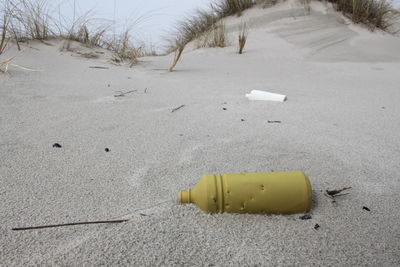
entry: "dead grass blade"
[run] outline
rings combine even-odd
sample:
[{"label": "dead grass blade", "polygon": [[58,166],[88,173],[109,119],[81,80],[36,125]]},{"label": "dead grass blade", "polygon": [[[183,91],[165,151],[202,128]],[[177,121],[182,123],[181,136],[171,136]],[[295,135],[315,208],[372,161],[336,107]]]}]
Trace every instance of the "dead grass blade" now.
[{"label": "dead grass blade", "polygon": [[180,59],[185,47],[184,43],[180,44],[175,52],[175,55],[172,63],[169,69],[169,72],[172,72],[179,60]]},{"label": "dead grass blade", "polygon": [[345,187],[341,189],[330,190],[326,190],[326,193],[330,196],[336,196],[340,193],[346,190],[352,189],[352,187]]},{"label": "dead grass blade", "polygon": [[239,35],[238,37],[239,49],[238,53],[241,54],[242,54],[247,40],[248,32],[247,24],[245,22],[239,26]]},{"label": "dead grass blade", "polygon": [[[24,48],[24,49],[18,52],[18,53],[11,57],[3,61],[0,61],[0,70],[3,73],[8,73],[8,69],[10,65],[11,66],[25,70],[35,72],[39,72],[43,70],[40,70],[26,67],[12,63],[11,63],[14,58],[15,58],[26,50],[28,48]],[[5,69],[1,69],[2,67]]]}]

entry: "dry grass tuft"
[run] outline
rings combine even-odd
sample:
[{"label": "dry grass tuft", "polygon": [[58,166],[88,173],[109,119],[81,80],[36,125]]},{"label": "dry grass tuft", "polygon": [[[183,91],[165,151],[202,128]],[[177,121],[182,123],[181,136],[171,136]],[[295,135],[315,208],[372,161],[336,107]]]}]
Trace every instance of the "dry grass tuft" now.
[{"label": "dry grass tuft", "polygon": [[138,58],[143,56],[143,52],[144,48],[141,46],[135,46],[132,41],[131,34],[132,29],[128,28],[123,32],[119,35],[114,37],[107,45],[107,49],[111,50],[115,56],[114,61],[118,63],[127,60],[130,64],[131,67],[138,63]]},{"label": "dry grass tuft", "polygon": [[390,18],[389,16],[393,8],[390,2],[386,0],[329,0],[327,1],[333,3],[336,9],[341,12],[348,17],[355,23],[359,23],[367,25],[372,31],[377,28],[385,30],[390,26]]},{"label": "dry grass tuft", "polygon": [[214,24],[211,29],[211,38],[207,44],[207,47],[218,47],[222,48],[226,46],[226,29],[224,23],[220,22]]},{"label": "dry grass tuft", "polygon": [[175,52],[175,56],[173,62],[169,69],[170,73],[174,69],[182,54],[184,49],[188,43],[202,36],[205,32],[209,31],[212,26],[218,21],[218,17],[215,13],[202,10],[197,10],[194,15],[179,23],[176,28],[177,33],[175,37],[170,39],[170,44],[168,48],[169,52]]},{"label": "dry grass tuft", "polygon": [[[113,26],[112,22],[107,22],[96,19],[94,19],[92,15],[92,11],[89,11],[79,16],[73,21],[69,23],[67,21],[65,18],[61,19],[59,23],[60,33],[65,39],[79,42],[83,44],[88,47],[100,47],[104,46],[105,42],[104,40],[109,32]],[[69,28],[65,28],[62,26],[68,24],[72,24]],[[65,31],[68,34],[64,34]]]},{"label": "dry grass tuft", "polygon": [[239,26],[239,34],[238,38],[239,48],[238,53],[241,54],[243,53],[243,50],[245,46],[247,40],[248,34],[248,28],[246,23],[244,23]]},{"label": "dry grass tuft", "polygon": [[248,9],[255,5],[257,3],[253,0],[221,0],[216,3],[212,4],[212,8],[218,15],[221,18],[232,15],[236,15],[240,16],[244,10]]},{"label": "dry grass tuft", "polygon": [[51,18],[47,0],[9,0],[8,3],[12,10],[12,17],[13,23],[16,27],[21,36],[26,37],[30,39],[41,40],[47,39],[53,35],[53,33],[50,29]]},{"label": "dry grass tuft", "polygon": [[210,30],[204,33],[199,37],[198,36],[198,41],[197,48],[206,47],[211,47],[209,48],[218,47],[222,48],[227,46],[227,41],[225,24],[221,22],[219,22],[212,25]]}]

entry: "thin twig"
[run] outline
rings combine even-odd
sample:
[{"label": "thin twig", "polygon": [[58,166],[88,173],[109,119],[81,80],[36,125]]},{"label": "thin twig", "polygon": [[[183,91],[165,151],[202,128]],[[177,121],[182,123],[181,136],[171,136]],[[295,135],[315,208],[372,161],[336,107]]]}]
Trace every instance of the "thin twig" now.
[{"label": "thin twig", "polygon": [[118,91],[117,92],[121,93],[119,94],[115,94],[114,97],[122,97],[126,95],[127,94],[132,93],[138,91],[136,90],[131,90],[126,92]]},{"label": "thin twig", "polygon": [[109,69],[109,67],[95,66],[89,66],[89,68],[102,69]]},{"label": "thin twig", "polygon": [[12,29],[14,36],[15,41],[17,45],[18,51],[21,51],[22,50],[20,46],[16,32],[14,28],[15,27],[11,27],[14,29]]},{"label": "thin twig", "polygon": [[81,225],[96,224],[115,223],[121,223],[129,221],[130,220],[127,219],[123,220],[119,220],[101,221],[97,221],[81,222],[71,223],[59,224],[51,225],[37,226],[27,227],[13,228],[11,229],[15,231],[28,230],[41,229],[48,228],[61,227],[68,226]]},{"label": "thin twig", "polygon": [[185,107],[185,105],[181,105],[181,106],[175,108],[170,112],[172,113],[184,107]]},{"label": "thin twig", "polygon": [[342,192],[343,191],[348,190],[353,188],[351,187],[345,187],[341,189],[330,190],[326,190],[326,193],[331,196],[334,196]]}]

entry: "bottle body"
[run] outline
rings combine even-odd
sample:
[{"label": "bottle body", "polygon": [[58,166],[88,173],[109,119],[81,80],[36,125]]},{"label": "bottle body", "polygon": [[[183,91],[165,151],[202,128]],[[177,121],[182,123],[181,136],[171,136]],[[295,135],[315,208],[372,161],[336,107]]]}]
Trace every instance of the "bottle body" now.
[{"label": "bottle body", "polygon": [[250,173],[204,174],[194,188],[179,193],[179,201],[182,203],[192,203],[196,205],[204,211],[209,212],[257,213],[288,214],[306,212],[310,210],[311,206],[312,190],[308,177],[302,172],[295,171],[291,172]]}]

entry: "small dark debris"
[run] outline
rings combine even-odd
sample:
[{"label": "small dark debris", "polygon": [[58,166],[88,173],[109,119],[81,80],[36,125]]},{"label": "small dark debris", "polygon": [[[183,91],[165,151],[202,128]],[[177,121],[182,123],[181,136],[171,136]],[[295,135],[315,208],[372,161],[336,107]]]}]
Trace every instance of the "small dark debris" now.
[{"label": "small dark debris", "polygon": [[107,87],[110,87],[110,84],[108,84]]},{"label": "small dark debris", "polygon": [[171,113],[172,113],[186,106],[184,105],[180,105],[182,106],[177,107],[173,109],[172,109]]},{"label": "small dark debris", "polygon": [[121,91],[117,91],[117,94],[114,94],[114,97],[122,97],[126,95],[137,91],[138,90],[130,90],[125,92]]},{"label": "small dark debris", "polygon": [[110,69],[108,67],[98,66],[89,66],[89,68],[98,69]]},{"label": "small dark debris", "polygon": [[346,190],[348,190],[352,188],[353,187],[345,187],[341,189],[330,190],[326,190],[326,193],[331,196],[334,196]]},{"label": "small dark debris", "polygon": [[367,211],[370,212],[370,209],[368,207],[364,206],[363,207],[362,209]]},{"label": "small dark debris", "polygon": [[384,106],[382,107],[380,108],[382,109],[386,109],[386,107]]},{"label": "small dark debris", "polygon": [[281,123],[281,121],[276,120],[272,121],[274,120],[268,120],[268,123]]},{"label": "small dark debris", "polygon": [[62,148],[62,146],[58,143],[54,143],[52,147],[55,148]]},{"label": "small dark debris", "polygon": [[223,108],[223,110],[227,110],[227,108]]},{"label": "small dark debris", "polygon": [[110,149],[109,148],[105,148],[105,152],[110,152]]},{"label": "small dark debris", "polygon": [[147,94],[147,92],[148,88],[145,88],[144,93]]},{"label": "small dark debris", "polygon": [[149,216],[149,215],[141,213],[139,214],[142,216]]},{"label": "small dark debris", "polygon": [[241,119],[242,122],[246,121],[244,120],[246,119]]},{"label": "small dark debris", "polygon": [[183,134],[179,134],[179,136],[183,136]]},{"label": "small dark debris", "polygon": [[319,224],[315,224],[314,229],[316,230],[321,227],[320,226]]},{"label": "small dark debris", "polygon": [[307,220],[312,219],[312,216],[308,214],[306,214],[304,215],[299,217],[299,219],[303,220]]}]

